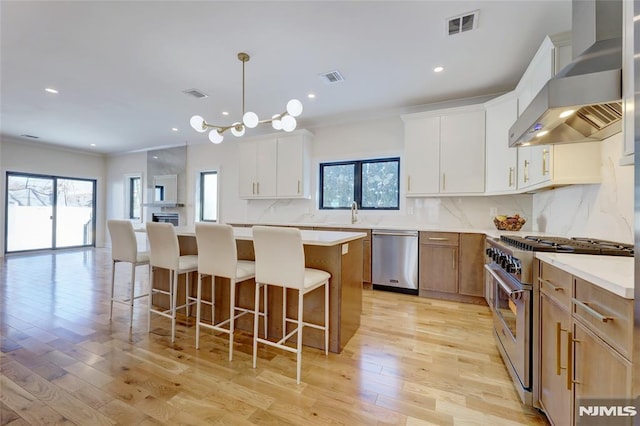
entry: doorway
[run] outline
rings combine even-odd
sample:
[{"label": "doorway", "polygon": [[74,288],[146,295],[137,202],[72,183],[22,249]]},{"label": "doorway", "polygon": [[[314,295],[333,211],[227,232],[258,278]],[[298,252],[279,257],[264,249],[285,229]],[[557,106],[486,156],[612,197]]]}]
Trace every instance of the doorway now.
[{"label": "doorway", "polygon": [[5,253],[11,253],[28,251],[77,247],[95,246],[95,208],[96,180],[20,173],[7,172],[5,198],[6,211],[5,232]]}]

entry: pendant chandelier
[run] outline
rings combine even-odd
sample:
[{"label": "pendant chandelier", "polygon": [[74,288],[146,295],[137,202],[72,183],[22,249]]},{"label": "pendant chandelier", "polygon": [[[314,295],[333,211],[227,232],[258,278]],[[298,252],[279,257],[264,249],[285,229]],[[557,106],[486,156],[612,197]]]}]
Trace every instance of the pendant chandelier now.
[{"label": "pendant chandelier", "polygon": [[242,121],[225,126],[221,126],[208,123],[200,115],[194,115],[190,120],[190,125],[198,132],[203,133],[210,129],[209,134],[209,139],[212,143],[217,144],[221,143],[224,138],[224,132],[230,130],[233,135],[237,137],[243,136],[246,128],[255,128],[259,124],[266,123],[270,123],[275,130],[281,130],[288,132],[295,130],[297,123],[295,118],[301,114],[303,109],[302,103],[296,99],[289,100],[286,106],[286,110],[267,119],[260,120],[256,113],[249,111],[245,113],[245,63],[249,61],[250,57],[247,53],[240,52],[237,56],[242,63]]}]

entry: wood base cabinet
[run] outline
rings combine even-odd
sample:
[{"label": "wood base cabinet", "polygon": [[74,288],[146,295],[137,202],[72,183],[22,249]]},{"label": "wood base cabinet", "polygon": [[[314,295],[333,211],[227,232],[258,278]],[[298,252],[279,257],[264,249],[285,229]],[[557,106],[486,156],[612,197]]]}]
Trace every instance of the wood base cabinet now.
[{"label": "wood base cabinet", "polygon": [[632,345],[633,311],[633,300],[625,299],[545,262],[539,261],[538,266],[539,301],[538,369],[538,404],[553,425],[569,425],[581,423],[580,407],[624,404],[625,397],[631,400],[631,375],[632,365],[629,359]]},{"label": "wood base cabinet", "polygon": [[445,232],[420,232],[419,241],[419,295],[421,296],[484,304],[484,250],[485,238],[484,234],[451,233]]},{"label": "wood base cabinet", "polygon": [[540,402],[549,419],[556,425],[571,425],[571,411],[566,408],[571,406],[572,396],[571,388],[572,384],[568,375],[567,366],[569,362],[569,346],[573,343],[569,341],[570,337],[571,317],[570,312],[551,297],[541,291],[540,300],[541,335],[540,346]]}]

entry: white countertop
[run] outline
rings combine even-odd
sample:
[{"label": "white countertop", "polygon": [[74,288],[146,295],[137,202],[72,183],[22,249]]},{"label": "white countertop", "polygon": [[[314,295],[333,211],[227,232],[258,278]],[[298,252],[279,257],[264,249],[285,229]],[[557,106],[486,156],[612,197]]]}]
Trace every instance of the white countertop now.
[{"label": "white countertop", "polygon": [[488,228],[473,228],[451,227],[444,227],[436,225],[410,225],[374,224],[362,222],[351,223],[313,222],[288,223],[276,222],[266,222],[260,223],[236,221],[230,221],[230,223],[241,225],[256,225],[279,226],[309,227],[320,228],[338,228],[360,230],[358,229],[377,230],[405,230],[420,231],[443,232],[470,233],[475,233],[484,234],[488,237],[493,238],[498,238],[502,235],[541,236],[546,236],[553,235],[547,232],[527,231],[504,231],[498,230],[494,227]]},{"label": "white countertop", "polygon": [[[301,230],[302,243],[306,245],[325,246],[333,246],[345,243],[365,237],[368,235],[360,232],[322,231],[318,230]],[[252,229],[245,227],[234,227],[233,229],[236,240],[253,240]],[[176,227],[176,233],[180,236],[190,236],[195,237],[195,232],[193,228],[183,227]],[[137,228],[135,232],[146,232],[146,228]]]},{"label": "white countertop", "polygon": [[536,252],[536,258],[546,262],[624,298],[629,299],[634,299],[634,257],[609,256],[576,254],[565,254]]}]

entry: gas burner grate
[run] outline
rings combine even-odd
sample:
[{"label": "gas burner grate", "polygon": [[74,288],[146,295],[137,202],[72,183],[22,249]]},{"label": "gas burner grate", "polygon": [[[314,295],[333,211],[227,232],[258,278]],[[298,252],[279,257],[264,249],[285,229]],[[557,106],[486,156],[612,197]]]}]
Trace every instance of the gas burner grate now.
[{"label": "gas burner grate", "polygon": [[506,235],[500,237],[502,241],[521,250],[528,251],[553,252],[562,253],[587,254],[622,256],[634,256],[634,249],[633,245],[616,242],[612,241],[578,237],[571,238],[542,236],[524,236]]}]

